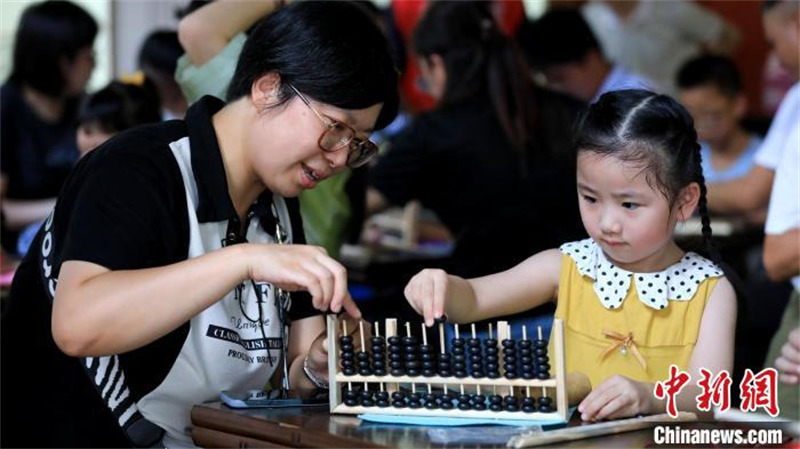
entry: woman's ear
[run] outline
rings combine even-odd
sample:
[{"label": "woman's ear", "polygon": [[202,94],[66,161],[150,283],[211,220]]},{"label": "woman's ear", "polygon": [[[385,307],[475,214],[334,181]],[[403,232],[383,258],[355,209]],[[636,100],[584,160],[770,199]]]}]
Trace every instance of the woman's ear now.
[{"label": "woman's ear", "polygon": [[281,79],[279,74],[270,71],[254,81],[251,87],[251,101],[257,106],[265,107],[276,102],[278,97],[278,91],[280,87]]},{"label": "woman's ear", "polygon": [[691,217],[697,207],[700,197],[700,185],[696,182],[692,182],[679,192],[677,205],[678,209],[678,214],[677,216],[678,220],[683,221]]}]

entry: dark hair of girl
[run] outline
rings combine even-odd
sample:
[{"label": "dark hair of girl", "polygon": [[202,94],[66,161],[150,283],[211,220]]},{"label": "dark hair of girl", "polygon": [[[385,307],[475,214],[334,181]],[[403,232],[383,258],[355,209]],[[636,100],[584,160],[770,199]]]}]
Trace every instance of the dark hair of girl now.
[{"label": "dark hair of girl", "polygon": [[279,74],[282,82],[276,107],[293,98],[295,94],[286,84],[291,84],[302,93],[319,102],[344,109],[363,109],[379,103],[383,103],[375,128],[382,129],[394,119],[398,106],[397,71],[392,63],[387,40],[372,19],[360,8],[347,2],[302,1],[282,8],[262,20],[250,33],[241,54],[227,94],[227,101],[233,101],[250,94],[252,84],[264,74],[272,72]]},{"label": "dark hair of girl", "polygon": [[126,84],[118,81],[112,81],[108,86],[88,96],[82,104],[78,116],[79,125],[95,124],[105,133],[116,133],[135,126],[148,123],[153,123],[161,121],[160,105],[154,86]]},{"label": "dark hair of girl", "polygon": [[98,28],[96,21],[82,8],[67,1],[47,1],[29,6],[22,14],[15,38],[13,54],[13,63],[10,79],[19,84],[25,84],[37,91],[51,97],[61,97],[66,86],[62,65],[64,60],[72,62],[80,50],[91,47],[97,34]]},{"label": "dark hair of girl", "polygon": [[528,69],[521,54],[513,41],[500,30],[489,11],[489,2],[479,1],[444,1],[431,3],[427,11],[414,30],[413,43],[417,55],[426,58],[437,54],[443,59],[447,75],[445,90],[443,96],[439,101],[439,106],[451,105],[480,94],[489,94],[498,118],[513,148],[524,155],[531,139],[530,130],[534,129],[534,112],[532,102],[532,91]]},{"label": "dark hair of girl", "polygon": [[649,184],[659,190],[673,206],[680,190],[696,181],[700,189],[698,208],[701,219],[704,250],[715,263],[721,263],[721,258],[713,242],[706,196],[706,187],[701,165],[701,155],[693,120],[687,110],[672,98],[647,91],[634,89],[609,92],[601,96],[599,100],[584,110],[577,120],[573,146],[577,152],[590,152],[604,156],[612,156],[623,161],[639,164]]}]

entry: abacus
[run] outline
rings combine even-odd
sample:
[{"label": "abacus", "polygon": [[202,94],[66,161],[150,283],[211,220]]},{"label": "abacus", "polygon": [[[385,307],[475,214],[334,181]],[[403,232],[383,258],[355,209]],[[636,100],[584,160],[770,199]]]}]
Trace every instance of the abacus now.
[{"label": "abacus", "polygon": [[[563,323],[559,318],[553,321],[553,367],[556,375],[552,376],[547,342],[539,328],[536,340],[529,339],[525,325],[515,332],[521,339],[513,339],[511,327],[504,320],[496,323],[497,339],[494,338],[494,324],[489,324],[489,338],[482,341],[476,335],[475,324],[471,325],[471,335],[464,339],[458,324],[438,323],[439,351],[429,344],[425,324],[420,322],[421,338],[413,334],[411,322],[405,323],[404,335],[399,335],[397,319],[386,319],[383,325],[375,321],[371,337],[365,335],[363,321],[359,322],[360,337],[355,340],[348,332],[346,321],[339,322],[333,314],[327,317],[327,336],[333,347],[329,352],[330,412],[340,414],[378,414],[416,416],[486,418],[518,420],[567,420],[568,409],[565,372]],[[445,350],[445,326],[454,326],[450,353]]]}]

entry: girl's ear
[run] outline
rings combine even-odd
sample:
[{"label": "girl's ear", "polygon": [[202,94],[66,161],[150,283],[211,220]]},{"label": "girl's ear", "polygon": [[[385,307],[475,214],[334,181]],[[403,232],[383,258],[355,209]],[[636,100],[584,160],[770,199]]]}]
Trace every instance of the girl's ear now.
[{"label": "girl's ear", "polygon": [[698,182],[692,182],[681,190],[679,193],[677,202],[678,212],[677,216],[678,220],[683,221],[691,217],[697,207],[700,197],[700,188]]},{"label": "girl's ear", "polygon": [[251,101],[256,105],[259,110],[266,106],[276,102],[277,98],[278,90],[280,86],[281,79],[279,74],[270,71],[254,81],[251,87]]}]

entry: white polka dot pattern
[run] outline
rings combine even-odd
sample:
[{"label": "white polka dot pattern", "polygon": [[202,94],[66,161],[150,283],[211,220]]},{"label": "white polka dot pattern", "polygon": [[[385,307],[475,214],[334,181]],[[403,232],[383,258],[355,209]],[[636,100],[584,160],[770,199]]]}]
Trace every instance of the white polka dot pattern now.
[{"label": "white polka dot pattern", "polygon": [[667,308],[668,300],[679,301],[688,301],[694,296],[698,286],[706,279],[723,275],[722,270],[711,261],[693,252],[689,252],[677,263],[660,272],[648,273],[634,273],[615,266],[608,260],[600,247],[591,238],[580,241],[567,243],[560,247],[561,251],[572,258],[581,274],[594,280],[594,290],[602,305],[608,309],[616,309],[620,307],[629,290],[632,277],[639,298],[645,305],[657,310]]}]

